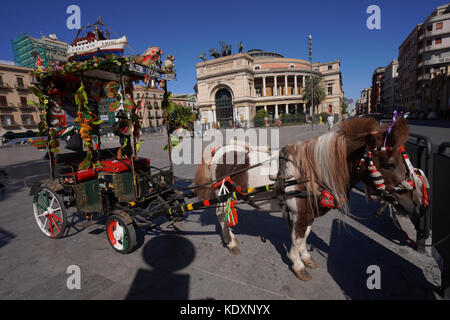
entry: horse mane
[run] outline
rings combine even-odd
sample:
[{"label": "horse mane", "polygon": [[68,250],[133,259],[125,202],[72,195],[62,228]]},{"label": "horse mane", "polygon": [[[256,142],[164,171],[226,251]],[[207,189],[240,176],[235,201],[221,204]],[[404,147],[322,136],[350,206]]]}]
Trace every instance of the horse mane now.
[{"label": "horse mane", "polygon": [[357,118],[342,122],[340,129],[336,132],[329,133],[316,137],[305,142],[299,142],[294,145],[296,152],[296,164],[301,176],[296,178],[310,178],[309,182],[305,184],[307,193],[314,194],[313,198],[308,197],[307,200],[311,209],[318,213],[319,209],[317,199],[320,194],[321,189],[325,189],[331,192],[346,213],[348,210],[348,193],[350,185],[350,175],[348,161],[348,148],[349,144],[354,143],[359,146],[364,144],[363,142],[370,132],[377,129],[378,125],[377,121],[372,118]]}]

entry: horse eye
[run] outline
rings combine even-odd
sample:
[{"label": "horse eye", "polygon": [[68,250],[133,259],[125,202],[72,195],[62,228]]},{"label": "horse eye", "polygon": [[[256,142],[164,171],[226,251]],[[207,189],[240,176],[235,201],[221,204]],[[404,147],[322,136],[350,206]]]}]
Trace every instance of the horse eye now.
[{"label": "horse eye", "polygon": [[384,163],[380,166],[382,166],[382,168],[389,170],[393,170],[397,167],[393,164],[391,163]]}]

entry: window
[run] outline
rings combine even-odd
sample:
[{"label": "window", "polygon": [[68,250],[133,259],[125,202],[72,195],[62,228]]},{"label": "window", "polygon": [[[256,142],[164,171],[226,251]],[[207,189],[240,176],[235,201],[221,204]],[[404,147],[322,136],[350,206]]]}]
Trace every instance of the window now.
[{"label": "window", "polygon": [[0,106],[7,106],[7,101],[6,96],[0,96]]},{"label": "window", "polygon": [[1,124],[4,125],[12,125],[14,122],[14,117],[11,115],[1,115]]},{"label": "window", "polygon": [[20,97],[21,105],[21,106],[25,106],[24,107],[28,105],[27,100],[27,98],[25,97]]},{"label": "window", "polygon": [[442,42],[442,38],[436,38],[435,41],[436,46],[437,44],[441,44]]},{"label": "window", "polygon": [[443,27],[443,22],[440,22],[436,23],[436,30],[442,29]]},{"label": "window", "polygon": [[431,46],[432,44],[432,40],[427,40],[426,44],[427,46]]},{"label": "window", "polygon": [[19,77],[17,77],[16,80],[17,80],[17,84],[19,88],[23,88],[24,86],[23,78]]},{"label": "window", "polygon": [[433,25],[432,24],[427,26],[427,31],[432,31],[433,29]]},{"label": "window", "polygon": [[255,65],[254,70],[260,70],[260,66],[256,66]]},{"label": "window", "polygon": [[136,95],[136,99],[139,99],[140,98],[140,94],[138,92]]},{"label": "window", "polygon": [[34,123],[33,119],[34,120],[32,115],[30,114],[26,114],[21,116],[22,120],[22,123],[25,124],[32,124]]},{"label": "window", "polygon": [[333,93],[333,84],[331,83],[329,83],[327,87],[328,95],[332,95]]},{"label": "window", "polygon": [[290,67],[291,68],[295,68],[295,64],[291,64]]},{"label": "window", "polygon": [[0,85],[3,84],[3,79],[1,75],[0,76]]},{"label": "window", "polygon": [[155,109],[159,108],[158,102],[156,101],[155,100],[154,105]]},{"label": "window", "polygon": [[153,94],[153,98],[156,98],[156,94]]},{"label": "window", "polygon": [[328,65],[328,70],[332,70],[332,65]]}]

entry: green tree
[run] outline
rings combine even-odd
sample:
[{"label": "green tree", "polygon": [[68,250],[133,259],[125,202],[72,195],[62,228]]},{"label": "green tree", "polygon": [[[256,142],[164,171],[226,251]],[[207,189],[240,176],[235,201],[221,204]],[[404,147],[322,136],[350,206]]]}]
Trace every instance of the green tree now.
[{"label": "green tree", "polygon": [[176,104],[175,103],[173,113],[172,111],[171,121],[177,128],[181,127],[189,130],[192,129],[196,116],[194,112],[191,108],[182,105]]},{"label": "green tree", "polygon": [[346,114],[347,113],[348,103],[347,101],[349,101],[344,97],[342,101],[341,109],[341,113],[344,114]]},{"label": "green tree", "polygon": [[259,127],[265,126],[265,118],[269,117],[269,113],[265,110],[263,109],[259,109],[256,113],[256,114],[253,121],[254,121],[254,126]]},{"label": "green tree", "polygon": [[[316,113],[318,109],[317,107],[319,104],[325,100],[326,94],[325,89],[322,83],[320,78],[313,76],[313,84],[314,92],[313,99],[315,107]],[[302,97],[302,98],[306,103],[311,105],[311,80],[307,79],[305,83],[304,93]]]}]

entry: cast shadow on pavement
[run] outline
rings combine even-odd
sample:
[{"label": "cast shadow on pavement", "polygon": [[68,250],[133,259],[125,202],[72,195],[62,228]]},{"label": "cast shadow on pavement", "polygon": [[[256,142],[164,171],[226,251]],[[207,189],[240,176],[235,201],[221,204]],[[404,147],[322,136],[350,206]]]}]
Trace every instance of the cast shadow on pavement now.
[{"label": "cast shadow on pavement", "polygon": [[149,269],[139,269],[136,275],[125,299],[130,300],[152,299],[153,300],[184,300],[189,299],[189,275],[179,271],[191,264],[196,255],[194,246],[189,240],[181,236],[175,235],[160,235],[149,240],[145,245],[142,251],[142,255],[145,262],[149,265]]},{"label": "cast shadow on pavement", "polygon": [[[421,269],[392,251],[373,240],[348,224],[344,226],[340,220],[333,220],[327,263],[328,271],[347,297],[351,299],[419,299],[426,300],[435,299],[434,293],[438,289],[426,279]],[[367,289],[367,280],[374,272],[368,272],[367,268],[373,264],[380,268],[381,289]]]},{"label": "cast shadow on pavement", "polygon": [[9,243],[12,239],[16,237],[17,236],[1,228],[0,229],[0,248],[1,248]]},{"label": "cast shadow on pavement", "polygon": [[28,192],[34,182],[45,180],[49,180],[49,164],[48,160],[37,160],[29,161],[8,166],[3,169],[7,173],[7,177],[2,178],[2,182],[4,186],[0,200],[3,200],[16,193],[21,192],[24,188]]},{"label": "cast shadow on pavement", "polygon": [[350,218],[369,229],[375,232],[386,239],[402,246],[407,246],[408,244],[405,240],[403,233],[395,226],[390,216],[388,208],[379,217],[372,217],[381,204],[378,201],[372,200],[367,201],[365,197],[352,192],[349,201],[349,207],[352,215],[363,218],[359,219],[349,216]]}]

